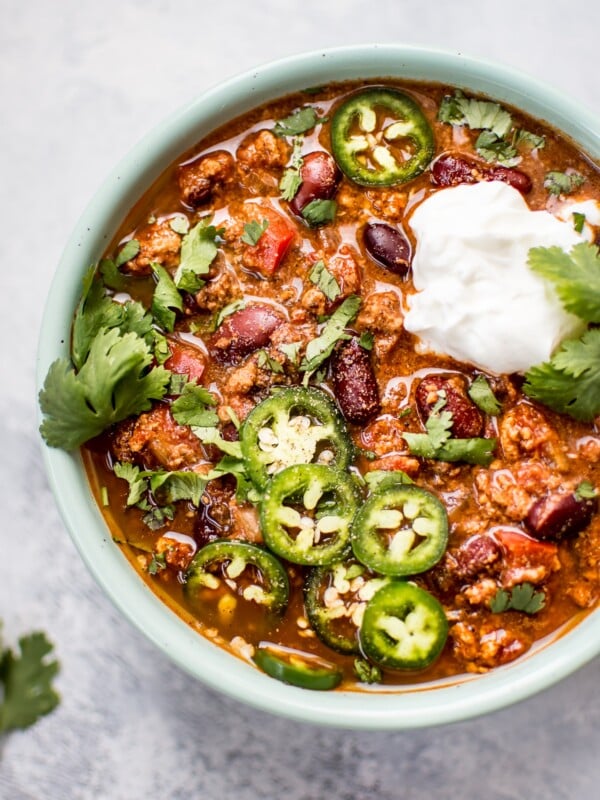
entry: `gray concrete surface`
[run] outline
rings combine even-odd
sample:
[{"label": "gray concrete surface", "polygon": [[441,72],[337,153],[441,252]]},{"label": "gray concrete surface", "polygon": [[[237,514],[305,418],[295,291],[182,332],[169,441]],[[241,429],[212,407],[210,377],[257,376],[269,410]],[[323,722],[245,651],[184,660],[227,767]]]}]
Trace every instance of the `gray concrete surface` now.
[{"label": "gray concrete surface", "polygon": [[0,613],[9,642],[28,629],[44,628],[55,642],[62,666],[59,684],[63,699],[59,709],[32,729],[6,738],[0,756],[0,797],[4,800],[131,800],[144,799],[263,800],[367,800],[484,798],[488,800],[591,800],[598,797],[600,729],[599,660],[543,694],[494,715],[440,729],[388,734],[324,730],[271,717],[212,693],[180,671],[119,616],[88,575],[58,517],[41,464],[35,419],[34,354],[44,301],[60,252],[79,214],[109,169],[145,131],[174,109],[220,79],[272,58],[312,48],[373,41],[428,44],[488,58],[528,71],[592,107],[600,107],[598,40],[600,5],[592,0],[572,4],[534,0],[426,2],[422,0],[259,0],[95,2],[84,0],[0,0],[0,199],[3,234],[0,240],[0,339],[2,351],[0,407],[2,550],[0,561]]}]

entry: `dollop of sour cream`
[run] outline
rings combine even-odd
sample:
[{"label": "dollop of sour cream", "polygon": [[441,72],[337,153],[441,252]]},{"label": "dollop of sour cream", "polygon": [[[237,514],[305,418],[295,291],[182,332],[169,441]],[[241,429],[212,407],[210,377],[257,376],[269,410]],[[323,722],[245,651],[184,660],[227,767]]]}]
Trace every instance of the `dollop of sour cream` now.
[{"label": "dollop of sour cream", "polygon": [[529,248],[557,246],[567,251],[586,238],[575,231],[572,220],[562,221],[546,211],[531,211],[520,192],[502,182],[483,182],[439,190],[421,203],[409,221],[418,243],[412,265],[414,286],[418,291],[408,299],[409,308],[405,316],[405,328],[420,338],[422,349],[448,355],[494,373],[522,372],[550,357],[562,339],[581,331],[581,321],[564,311],[550,282],[532,272],[527,263]]}]

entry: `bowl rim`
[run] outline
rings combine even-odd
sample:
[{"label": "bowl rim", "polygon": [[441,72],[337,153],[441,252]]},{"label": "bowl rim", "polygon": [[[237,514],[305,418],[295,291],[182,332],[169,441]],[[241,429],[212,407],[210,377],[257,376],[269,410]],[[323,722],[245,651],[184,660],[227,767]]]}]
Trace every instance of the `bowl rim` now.
[{"label": "bowl rim", "polygon": [[[182,669],[216,690],[259,709],[294,720],[328,726],[369,730],[398,730],[456,722],[507,707],[553,685],[600,653],[600,608],[535,647],[517,661],[482,675],[465,677],[433,686],[421,684],[405,686],[399,690],[312,692],[279,683],[209,641],[187,624],[152,592],[114,544],[85,476],[81,456],[42,445],[42,454],[52,492],[71,537],[92,575],[124,616]],[[215,127],[270,99],[281,97],[307,86],[355,78],[395,77],[400,80],[426,80],[460,86],[515,105],[559,128],[584,148],[592,158],[600,158],[600,120],[592,113],[550,87],[511,68],[449,51],[416,46],[367,44],[311,51],[270,62],[217,84],[155,126],[118,164],[92,198],[69,238],[51,284],[40,330],[36,375],[37,392],[42,388],[49,365],[57,358],[67,356],[70,324],[86,267],[97,261],[126,213],[159,174],[181,154]]]}]

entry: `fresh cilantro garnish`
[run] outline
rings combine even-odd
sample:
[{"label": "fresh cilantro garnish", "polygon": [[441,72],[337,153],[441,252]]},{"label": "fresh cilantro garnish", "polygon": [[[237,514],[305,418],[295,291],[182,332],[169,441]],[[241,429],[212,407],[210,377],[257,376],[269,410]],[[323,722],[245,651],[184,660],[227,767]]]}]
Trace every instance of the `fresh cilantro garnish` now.
[{"label": "fresh cilantro garnish", "polygon": [[283,366],[278,360],[271,357],[266,350],[262,349],[257,352],[257,367],[268,370],[274,373],[283,373]]},{"label": "fresh cilantro garnish", "polygon": [[167,568],[166,567],[166,555],[164,551],[160,553],[153,553],[152,557],[147,569],[148,573],[153,576]]},{"label": "fresh cilantro garnish", "polygon": [[213,395],[206,389],[193,383],[188,383],[181,394],[171,405],[171,413],[177,424],[201,427],[210,427],[218,424],[218,416],[212,408],[217,404]]},{"label": "fresh cilantro garnish", "polygon": [[149,475],[150,490],[159,497],[161,501],[170,504],[183,500],[190,501],[194,506],[199,507],[209,477],[193,471],[156,471]]},{"label": "fresh cilantro garnish", "polygon": [[135,239],[130,239],[121,249],[115,259],[115,266],[118,268],[127,262],[136,257],[140,250],[140,246],[139,241]]},{"label": "fresh cilantro garnish", "polygon": [[586,215],[580,212],[572,212],[573,222],[573,226],[576,232],[582,233],[586,220]]},{"label": "fresh cilantro garnish", "polygon": [[245,308],[245,300],[241,298],[234,301],[223,307],[218,313],[215,318],[214,325],[214,330],[216,330],[222,323],[225,318],[231,315],[235,312],[244,308]]},{"label": "fresh cilantro garnish", "polygon": [[269,223],[267,219],[264,219],[260,222],[253,220],[244,225],[244,232],[241,237],[241,241],[251,246],[256,246],[259,241],[268,227]]},{"label": "fresh cilantro garnish", "polygon": [[99,271],[103,282],[106,287],[116,292],[125,291],[127,284],[126,279],[121,271],[117,267],[115,263],[112,259],[102,259],[99,264]]},{"label": "fresh cilantro garnish", "polygon": [[327,269],[323,260],[319,260],[314,265],[309,275],[310,281],[317,286],[330,301],[334,301],[341,293],[341,289],[338,282],[333,274]]},{"label": "fresh cilantro garnish", "polygon": [[216,241],[224,232],[222,228],[217,228],[210,224],[211,217],[204,217],[182,238],[180,262],[174,277],[174,283],[177,288],[192,293],[197,291],[205,284],[201,277],[209,272],[209,268],[217,254],[217,246]]},{"label": "fresh cilantro garnish", "polygon": [[34,632],[19,639],[19,652],[15,653],[9,648],[1,648],[0,653],[0,733],[5,733],[11,730],[27,728],[56,707],[60,699],[51,682],[59,671],[58,661],[47,659],[52,652],[53,646],[42,632]]},{"label": "fresh cilantro garnish", "polygon": [[584,176],[574,171],[568,173],[564,173],[557,171],[551,171],[546,174],[544,182],[544,186],[550,194],[557,195],[567,195],[573,192],[581,186],[585,180]]},{"label": "fresh cilantro garnish", "polygon": [[174,518],[174,508],[169,505],[163,507],[146,504],[144,510],[148,510],[142,519],[142,521],[149,529],[154,531],[158,530]]},{"label": "fresh cilantro garnish", "polygon": [[224,406],[223,409],[226,412],[234,426],[239,432],[242,424],[237,414],[234,409],[230,406]]},{"label": "fresh cilantro garnish", "polygon": [[308,343],[305,354],[300,366],[301,371],[311,372],[321,365],[331,354],[336,343],[341,340],[351,338],[344,331],[345,327],[356,317],[362,301],[357,295],[352,295],[343,302],[326,323],[320,335]]},{"label": "fresh cilantro garnish", "polygon": [[593,328],[584,333],[581,338],[564,341],[550,361],[531,368],[526,374],[526,382],[523,387],[524,393],[559,413],[566,413],[577,419],[584,421],[592,421],[600,412],[600,328]]},{"label": "fresh cilantro garnish", "polygon": [[[151,333],[152,335],[152,346],[155,359],[158,364],[163,364],[172,355],[169,347],[168,341],[164,335],[158,332],[157,328],[153,328]],[[173,394],[177,392],[170,391],[173,384],[171,383],[169,387],[169,394]],[[171,381],[175,378],[172,376]],[[151,314],[147,316],[151,318]]]},{"label": "fresh cilantro garnish", "polygon": [[442,410],[446,400],[445,396],[441,396],[433,408],[425,426],[427,433],[406,433],[402,434],[408,445],[411,454],[424,458],[453,462],[458,461],[486,466],[491,462],[496,445],[496,439],[478,438],[452,439],[450,431],[453,422],[451,412]]},{"label": "fresh cilantro garnish", "polygon": [[523,612],[529,614],[534,614],[538,612],[545,606],[546,597],[543,591],[536,592],[532,584],[526,582],[513,587],[510,592],[500,588],[490,603],[490,608],[493,613],[500,613],[509,610],[514,610]]},{"label": "fresh cilantro garnish", "polygon": [[368,331],[364,331],[361,335],[359,339],[359,345],[366,350],[370,351],[373,347],[374,343],[374,337],[372,333]]},{"label": "fresh cilantro garnish", "polygon": [[236,481],[236,497],[239,502],[244,502],[248,501],[254,503],[259,502],[260,496],[257,492],[252,482],[248,477],[246,469],[246,463],[243,458],[225,454],[209,474],[212,478],[216,478],[226,475],[230,475],[234,477]]},{"label": "fresh cilantro garnish", "polygon": [[588,481],[582,481],[576,488],[574,494],[575,498],[579,501],[587,499],[592,499],[596,497],[597,493],[595,487]]},{"label": "fresh cilantro garnish", "polygon": [[292,114],[276,123],[273,129],[274,134],[279,137],[294,136],[307,132],[313,128],[319,120],[318,114],[315,108],[310,106],[306,106],[293,112]]},{"label": "fresh cilantro garnish", "polygon": [[400,470],[389,471],[387,470],[373,470],[366,473],[363,477],[371,492],[373,492],[379,488],[385,482],[392,482],[406,484],[413,484],[414,482],[407,474]]},{"label": "fresh cilantro garnish", "polygon": [[169,396],[177,396],[182,394],[186,385],[188,384],[189,380],[188,375],[185,374],[171,373],[168,391]]},{"label": "fresh cilantro garnish", "polygon": [[529,267],[539,275],[551,281],[565,309],[586,322],[600,322],[600,251],[598,247],[586,242],[576,244],[568,254],[559,247],[537,247],[530,249],[528,259]]},{"label": "fresh cilantro garnish", "polygon": [[184,236],[188,233],[190,226],[189,220],[184,214],[179,214],[169,220],[169,227],[175,232],[183,236]]},{"label": "fresh cilantro garnish", "polygon": [[298,342],[284,343],[277,345],[277,349],[281,351],[289,360],[293,364],[297,366],[299,359],[299,353],[302,346],[302,342]]},{"label": "fresh cilantro garnish", "polygon": [[113,466],[113,471],[117,477],[127,481],[129,485],[129,491],[126,503],[127,506],[135,506],[141,501],[148,488],[148,481],[145,472],[142,472],[138,466],[125,462],[116,462]]},{"label": "fresh cilantro garnish", "polygon": [[501,410],[501,406],[494,394],[487,379],[482,375],[478,375],[471,385],[468,390],[468,394],[471,399],[477,406],[481,410],[485,413],[493,416],[498,414]]},{"label": "fresh cilantro garnish", "polygon": [[334,221],[336,215],[337,207],[336,201],[332,200],[315,199],[308,203],[302,210],[302,217],[312,226],[316,226]]},{"label": "fresh cilantro garnish", "polygon": [[521,160],[517,150],[512,143],[489,130],[483,130],[475,142],[475,147],[480,156],[488,162],[495,162],[507,167],[515,167]]},{"label": "fresh cilantro garnish", "polygon": [[444,97],[440,106],[438,114],[438,120],[445,123],[456,125],[465,125],[474,130],[486,130],[490,131],[500,138],[505,136],[510,130],[512,126],[512,116],[498,104],[494,102],[477,100],[467,97],[458,89],[453,96]]},{"label": "fresh cilantro garnish", "polygon": [[[216,427],[192,426],[193,433],[205,444],[213,444],[223,452],[241,461],[242,457],[241,445],[239,441],[228,441],[224,439]],[[211,477],[211,472],[208,476]]]},{"label": "fresh cilantro garnish", "polygon": [[535,149],[542,149],[545,145],[545,137],[542,135],[538,135],[524,129],[520,129],[515,131],[513,138],[513,144],[518,147],[523,145],[532,150]]},{"label": "fresh cilantro garnish", "polygon": [[86,360],[77,374],[67,359],[59,359],[51,365],[39,397],[41,409],[46,417],[39,428],[48,445],[69,450],[74,449],[103,431],[106,427],[127,417],[149,409],[153,400],[161,399],[165,394],[170,374],[161,365],[148,370],[154,357],[144,339],[131,332],[121,336],[119,329],[101,330],[93,340]]},{"label": "fresh cilantro garnish", "polygon": [[354,671],[356,676],[360,682],[369,684],[380,683],[382,679],[382,674],[380,668],[376,665],[369,662],[363,659],[358,658],[354,660]]},{"label": "fresh cilantro garnish", "polygon": [[290,202],[295,196],[302,183],[302,179],[300,175],[300,171],[303,164],[301,153],[303,138],[299,136],[294,139],[294,144],[290,164],[284,172],[279,184],[279,188],[283,199]]},{"label": "fresh cilantro garnish", "polygon": [[151,311],[154,318],[159,326],[167,331],[173,332],[176,316],[175,310],[183,311],[183,300],[173,280],[167,271],[157,263],[152,263],[152,270],[157,278],[157,282],[152,300]]}]

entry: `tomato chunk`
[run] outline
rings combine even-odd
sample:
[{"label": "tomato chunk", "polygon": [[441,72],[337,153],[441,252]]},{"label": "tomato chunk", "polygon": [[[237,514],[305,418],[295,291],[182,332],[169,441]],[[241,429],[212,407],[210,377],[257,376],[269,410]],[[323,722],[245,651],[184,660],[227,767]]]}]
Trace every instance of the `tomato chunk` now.
[{"label": "tomato chunk", "polygon": [[165,368],[177,374],[187,375],[191,381],[194,379],[199,383],[203,375],[206,365],[206,358],[202,351],[190,344],[176,343],[171,340],[168,345],[172,355],[163,363]]},{"label": "tomato chunk", "polygon": [[246,245],[243,256],[243,260],[246,265],[256,270],[266,277],[270,277],[278,268],[296,235],[295,229],[284,217],[269,209],[261,208],[261,218],[267,220],[268,225],[255,245]]},{"label": "tomato chunk", "polygon": [[556,544],[547,542],[540,542],[525,534],[517,531],[503,529],[494,531],[493,536],[497,543],[501,545],[505,553],[505,563],[511,567],[519,567],[542,566],[553,572],[556,567],[558,549]]}]

